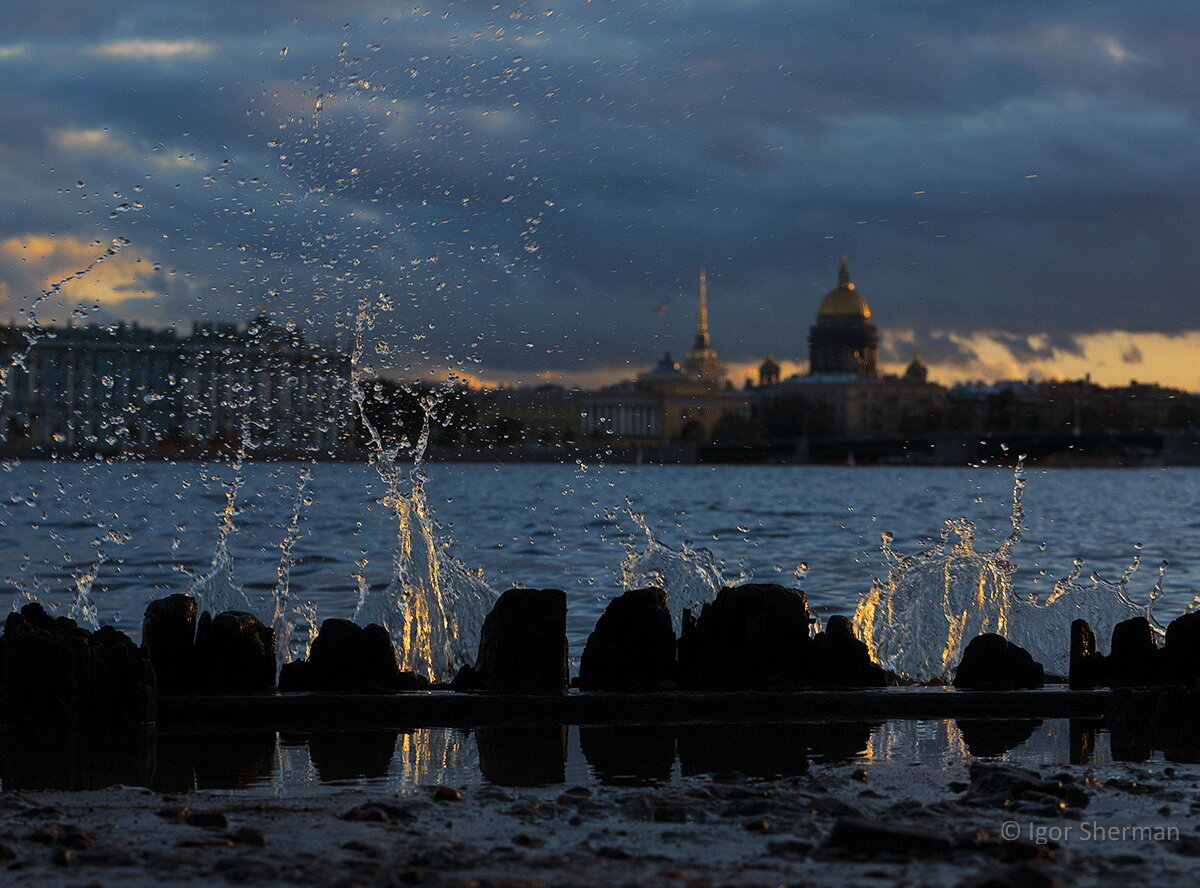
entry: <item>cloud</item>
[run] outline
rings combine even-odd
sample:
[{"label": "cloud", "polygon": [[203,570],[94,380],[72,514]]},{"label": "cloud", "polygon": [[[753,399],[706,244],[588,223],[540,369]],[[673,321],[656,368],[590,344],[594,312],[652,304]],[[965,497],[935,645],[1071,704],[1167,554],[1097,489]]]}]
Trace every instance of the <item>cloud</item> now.
[{"label": "cloud", "polygon": [[925,331],[911,330],[885,330],[881,332],[879,358],[884,365],[905,366],[915,357],[919,355],[926,364],[953,367],[968,367],[979,361],[979,356],[969,343],[968,338],[952,331],[938,330]]},{"label": "cloud", "polygon": [[109,59],[167,61],[181,59],[200,59],[211,55],[214,50],[213,45],[206,41],[193,39],[178,40],[129,38],[101,44],[95,47],[93,51],[96,56]]},{"label": "cloud", "polygon": [[1048,334],[1034,335],[1019,335],[1001,331],[992,331],[982,334],[993,342],[1004,347],[1014,359],[1022,363],[1052,360],[1064,354],[1082,357],[1085,351],[1074,336],[1056,336]]},{"label": "cloud", "polygon": [[57,146],[62,149],[69,151],[83,150],[92,151],[116,151],[126,148],[104,128],[91,128],[89,129],[63,129],[55,132],[54,139]]},{"label": "cloud", "polygon": [[0,240],[0,276],[7,282],[16,282],[4,290],[5,306],[10,313],[27,310],[39,296],[61,282],[68,281],[52,300],[38,309],[38,318],[44,322],[65,322],[69,316],[86,316],[93,320],[125,319],[167,324],[173,319],[163,306],[154,304],[170,291],[155,264],[130,248],[106,257],[109,244],[98,241],[89,241],[67,236],[31,233]]},{"label": "cloud", "polygon": [[[1190,391],[1200,391],[1200,328],[1168,334],[1114,330],[1078,335],[1072,349],[1059,351],[1034,348],[1032,357],[1026,349],[1018,347],[1020,358],[1010,350],[1013,337],[986,330],[965,336],[963,340],[976,355],[970,362],[927,360],[933,379],[944,384],[967,381],[1033,378],[1044,379],[1079,379],[1087,377],[1103,385],[1126,385],[1131,381],[1130,364],[1138,364],[1136,379],[1142,382],[1156,382]],[[899,365],[889,365],[889,372],[898,372]]]},{"label": "cloud", "polygon": [[[579,4],[552,10],[450,3],[400,10],[388,2],[127,2],[119,6],[62,0],[51,15],[34,3],[0,8],[5,45],[30,48],[3,61],[8,91],[0,99],[0,241],[52,230],[71,244],[127,236],[178,273],[166,280],[123,266],[102,292],[106,312],[157,310],[163,318],[244,317],[260,304],[326,331],[347,323],[359,300],[387,292],[399,306],[383,333],[397,368],[467,364],[497,378],[600,378],[650,365],[665,350],[686,349],[694,320],[694,269],[709,265],[714,337],[724,360],[739,370],[753,370],[769,350],[800,368],[817,304],[846,252],[883,335],[883,360],[900,368],[917,352],[947,376],[1073,372],[1091,361],[1128,372],[1131,341],[1144,355],[1137,372],[1179,374],[1156,360],[1160,337],[1200,328],[1192,284],[1200,271],[1185,225],[1200,197],[1200,15],[1188,4],[1167,3],[1152,18],[1113,1],[1080,6],[862,2],[851,17],[837,4]],[[44,278],[9,256],[0,271],[12,297],[33,292]]]}]

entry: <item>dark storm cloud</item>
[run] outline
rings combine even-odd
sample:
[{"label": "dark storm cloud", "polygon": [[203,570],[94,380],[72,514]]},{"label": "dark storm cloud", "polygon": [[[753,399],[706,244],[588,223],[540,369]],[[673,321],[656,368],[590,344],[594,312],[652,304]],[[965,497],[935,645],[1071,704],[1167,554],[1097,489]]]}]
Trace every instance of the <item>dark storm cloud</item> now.
[{"label": "dark storm cloud", "polygon": [[1131,343],[1127,349],[1122,352],[1121,358],[1124,363],[1131,364],[1139,364],[1143,362],[1143,354],[1136,344]]},{"label": "dark storm cloud", "polygon": [[1084,351],[1081,345],[1071,337],[1060,335],[1035,338],[1002,332],[991,332],[989,338],[1005,347],[1011,355],[1019,361],[1046,361],[1051,360],[1063,354],[1082,356]]},{"label": "dark storm cloud", "polygon": [[[367,296],[386,291],[396,306],[381,322],[405,361],[472,360],[515,371],[646,361],[689,340],[697,266],[710,265],[715,344],[728,359],[804,356],[807,327],[845,252],[882,328],[920,330],[913,345],[929,362],[964,365],[976,357],[944,332],[994,331],[1020,361],[1079,353],[1077,335],[1112,329],[1175,332],[1200,325],[1190,284],[1200,269],[1189,239],[1200,187],[1200,14],[1185,3],[1160,3],[1152,17],[1118,3],[1056,4],[693,2],[570,5],[443,3],[401,8],[382,2],[133,0],[119,5],[61,1],[0,7],[0,207],[0,239],[51,232],[87,241],[122,234],[158,271],[129,282],[129,292],[183,321],[203,314],[245,317],[261,304],[326,328]],[[10,295],[32,281],[11,263],[0,267]],[[132,200],[144,208],[109,216]]]},{"label": "dark storm cloud", "polygon": [[979,357],[976,351],[967,344],[957,341],[944,331],[914,331],[913,335],[895,338],[885,337],[881,344],[879,357],[886,363],[906,363],[912,360],[914,356],[920,356],[925,364],[946,365],[957,367],[966,367],[978,361]]}]

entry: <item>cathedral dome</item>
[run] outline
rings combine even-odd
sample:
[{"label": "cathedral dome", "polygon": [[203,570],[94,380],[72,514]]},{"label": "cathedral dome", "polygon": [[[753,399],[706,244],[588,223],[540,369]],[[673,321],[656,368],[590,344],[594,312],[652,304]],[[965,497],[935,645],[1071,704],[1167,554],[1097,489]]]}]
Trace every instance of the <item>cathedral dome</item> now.
[{"label": "cathedral dome", "polygon": [[843,256],[836,287],[825,295],[819,307],[816,322],[810,329],[809,341],[810,375],[848,375],[863,378],[877,378],[878,335],[871,321],[871,310],[851,281],[847,260]]},{"label": "cathedral dome", "polygon": [[818,308],[818,320],[822,318],[857,318],[865,321],[871,319],[871,311],[866,301],[858,292],[850,279],[850,273],[847,261],[843,258],[838,278],[838,286],[826,294]]}]

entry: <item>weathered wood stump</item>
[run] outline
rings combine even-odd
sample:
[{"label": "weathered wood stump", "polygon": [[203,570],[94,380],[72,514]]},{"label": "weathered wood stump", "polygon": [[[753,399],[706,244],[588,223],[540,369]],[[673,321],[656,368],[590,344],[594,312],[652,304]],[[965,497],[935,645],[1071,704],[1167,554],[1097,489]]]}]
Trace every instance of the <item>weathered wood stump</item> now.
[{"label": "weathered wood stump", "polygon": [[1023,648],[996,634],[985,633],[973,638],[964,651],[954,677],[954,687],[962,689],[984,689],[988,690],[1041,688],[1044,684],[1044,668]]},{"label": "weathered wood stump", "polygon": [[676,639],[665,593],[657,587],[627,591],[610,601],[588,639],[581,658],[579,678],[579,687],[584,690],[629,691],[666,689],[673,686],[676,664]]},{"label": "weathered wood stump", "polygon": [[810,663],[808,670],[811,684],[818,687],[840,688],[863,687],[883,687],[889,685],[889,675],[884,669],[872,660],[867,645],[855,636],[850,620],[846,616],[834,615],[829,618],[823,631],[813,638],[809,657]]},{"label": "weathered wood stump", "polygon": [[192,597],[182,594],[174,594],[165,598],[151,601],[145,609],[142,627],[142,646],[148,653],[157,677],[159,690],[164,694],[187,694],[195,691],[195,640],[198,612],[197,603]]},{"label": "weathered wood stump", "polygon": [[475,669],[486,689],[519,693],[561,693],[567,689],[569,680],[568,645],[566,634],[566,596],[562,590],[513,588],[502,594],[484,621]]},{"label": "weathered wood stump", "polygon": [[1152,626],[1145,617],[1136,617],[1117,624],[1113,629],[1110,653],[1107,659],[1107,681],[1110,687],[1142,687],[1156,684],[1159,670],[1159,652]]},{"label": "weathered wood stump", "polygon": [[231,694],[264,692],[275,688],[275,642],[273,629],[265,626],[253,614],[237,611],[224,612],[212,618],[206,610],[200,617],[196,635],[195,664],[196,691],[205,694]]},{"label": "weathered wood stump", "polygon": [[109,626],[93,632],[77,626],[72,619],[50,617],[39,603],[31,603],[8,615],[0,645],[0,712],[7,723],[48,729],[71,729],[86,727],[121,730],[154,721],[157,684],[150,659],[129,637]]},{"label": "weathered wood stump", "polygon": [[415,690],[429,687],[428,679],[410,672],[402,672],[398,667],[392,640],[385,628],[377,623],[363,627],[344,619],[328,619],[323,621],[306,660],[300,660],[285,664],[281,669],[279,683],[281,691],[339,692],[344,693],[389,693],[405,690]]},{"label": "weathered wood stump", "polygon": [[680,681],[683,686],[696,689],[729,690],[774,687],[800,687],[810,681],[806,671],[811,643],[809,629],[811,622],[805,592],[773,584],[748,584],[723,588],[712,601],[704,605],[698,618],[685,620],[679,644]]}]

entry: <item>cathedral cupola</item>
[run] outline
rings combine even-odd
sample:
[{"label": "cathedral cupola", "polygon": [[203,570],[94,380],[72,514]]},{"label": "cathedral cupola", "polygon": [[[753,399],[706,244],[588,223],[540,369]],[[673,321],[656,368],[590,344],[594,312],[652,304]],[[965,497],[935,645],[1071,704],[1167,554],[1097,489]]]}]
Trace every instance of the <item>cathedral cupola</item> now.
[{"label": "cathedral cupola", "polygon": [[872,316],[870,308],[852,281],[847,259],[843,257],[838,273],[837,286],[825,295],[819,306],[816,323],[810,328],[810,375],[848,375],[872,379],[878,375],[877,364],[878,338],[876,330],[870,321]]}]

